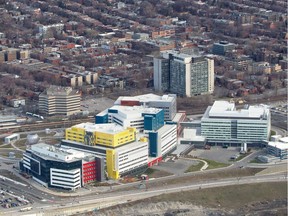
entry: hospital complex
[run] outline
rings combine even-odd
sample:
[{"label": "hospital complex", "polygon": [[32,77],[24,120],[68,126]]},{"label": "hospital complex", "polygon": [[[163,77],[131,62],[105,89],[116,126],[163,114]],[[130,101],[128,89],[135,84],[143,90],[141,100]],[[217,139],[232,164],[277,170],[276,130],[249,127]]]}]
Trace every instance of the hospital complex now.
[{"label": "hospital complex", "polygon": [[[31,174],[35,180],[47,187],[60,187],[73,190],[92,181],[103,181],[107,179],[118,179],[128,175],[137,174],[142,172],[149,167],[160,162],[169,154],[177,149],[179,136],[182,132],[182,122],[187,122],[186,113],[181,111],[177,112],[176,101],[176,95],[172,94],[160,96],[153,94],[148,94],[132,97],[120,97],[115,101],[113,106],[95,115],[95,123],[81,123],[65,129],[65,136],[59,147],[52,146],[42,143],[33,145],[27,149],[20,164],[21,170]],[[215,101],[212,107],[208,107],[201,120],[201,136],[205,137],[205,143],[217,144],[230,142],[240,144],[244,142],[250,144],[269,139],[271,122],[269,109],[265,106],[247,106],[240,110],[236,110],[235,104],[224,101]]]}]

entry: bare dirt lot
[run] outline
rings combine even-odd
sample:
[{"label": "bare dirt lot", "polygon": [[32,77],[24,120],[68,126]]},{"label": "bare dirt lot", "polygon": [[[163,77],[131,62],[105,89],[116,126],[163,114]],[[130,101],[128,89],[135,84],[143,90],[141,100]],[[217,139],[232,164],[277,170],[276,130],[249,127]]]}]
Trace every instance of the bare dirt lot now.
[{"label": "bare dirt lot", "polygon": [[159,196],[116,206],[108,209],[104,209],[93,213],[81,214],[84,215],[95,215],[99,216],[110,215],[125,215],[130,216],[134,215],[149,216],[153,215],[178,216],[186,216],[227,215],[231,216],[238,215],[253,215],[260,216],[269,215],[281,216],[287,215],[287,182],[273,182],[271,183],[262,183],[246,185],[238,185],[205,189],[170,194],[166,194]]}]

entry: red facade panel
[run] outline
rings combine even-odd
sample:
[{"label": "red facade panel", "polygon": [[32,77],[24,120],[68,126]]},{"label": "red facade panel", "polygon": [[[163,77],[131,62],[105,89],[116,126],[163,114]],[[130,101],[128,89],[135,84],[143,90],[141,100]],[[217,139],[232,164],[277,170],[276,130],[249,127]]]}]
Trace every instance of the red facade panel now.
[{"label": "red facade panel", "polygon": [[82,167],[83,179],[82,179],[84,184],[89,182],[94,181],[96,180],[97,172],[96,166],[96,162],[94,159],[94,161],[83,163]]},{"label": "red facade panel", "polygon": [[124,106],[140,106],[140,102],[138,101],[132,101],[124,100],[126,101],[122,100],[121,101],[121,105]]},{"label": "red facade panel", "polygon": [[148,163],[148,167],[150,167],[156,164],[157,164],[162,161],[162,156],[153,160]]}]

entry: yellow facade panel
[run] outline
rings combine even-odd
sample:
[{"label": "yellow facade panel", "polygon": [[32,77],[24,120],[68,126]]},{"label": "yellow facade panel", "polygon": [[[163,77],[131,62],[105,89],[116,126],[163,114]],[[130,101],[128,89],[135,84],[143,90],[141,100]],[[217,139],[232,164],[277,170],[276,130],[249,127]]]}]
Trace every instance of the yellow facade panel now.
[{"label": "yellow facade panel", "polygon": [[[113,133],[98,132],[98,131],[93,132],[93,137],[91,141],[90,145],[100,145],[115,148],[128,143],[132,142],[136,140],[136,129],[134,128],[127,128],[127,129],[118,133],[113,134]],[[83,128],[72,127],[65,130],[65,139],[68,140],[79,142],[85,144],[85,135],[86,133],[84,128]]]},{"label": "yellow facade panel", "polygon": [[108,149],[106,151],[106,164],[107,168],[108,178],[117,179],[119,179],[120,178],[119,171],[116,170],[115,163],[115,151],[116,150]]}]

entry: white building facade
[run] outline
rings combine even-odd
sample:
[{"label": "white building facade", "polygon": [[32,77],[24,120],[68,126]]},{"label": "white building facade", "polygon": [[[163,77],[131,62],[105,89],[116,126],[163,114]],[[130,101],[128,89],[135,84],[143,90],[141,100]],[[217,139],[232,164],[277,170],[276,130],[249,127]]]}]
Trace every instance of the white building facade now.
[{"label": "white building facade", "polygon": [[215,101],[212,107],[208,107],[206,111],[201,120],[201,136],[205,136],[209,143],[222,144],[226,143],[237,144],[245,143],[250,144],[259,144],[269,138],[271,126],[271,120],[270,111],[268,107],[264,106],[247,106],[243,109],[237,111],[234,103],[230,103],[226,101]]},{"label": "white building facade", "polygon": [[164,120],[167,121],[171,121],[175,116],[177,112],[177,95],[175,94],[165,94],[161,96],[154,94],[143,94],[145,95],[131,96],[132,97],[126,96],[122,96],[117,99],[114,103],[114,105],[131,106],[141,106],[154,108],[163,109],[164,111]]}]

